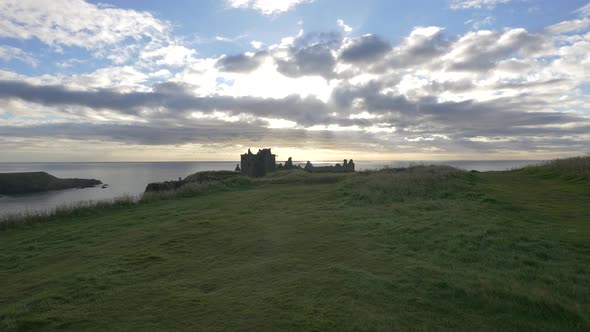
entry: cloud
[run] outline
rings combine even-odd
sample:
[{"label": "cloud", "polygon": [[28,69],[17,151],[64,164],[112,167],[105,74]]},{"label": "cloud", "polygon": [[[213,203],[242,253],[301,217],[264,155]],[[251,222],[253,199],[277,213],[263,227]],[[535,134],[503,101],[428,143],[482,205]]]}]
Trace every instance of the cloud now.
[{"label": "cloud", "polygon": [[587,29],[590,27],[590,17],[585,17],[583,18],[577,19],[559,22],[559,23],[552,25],[545,29],[551,33],[558,34],[570,32],[575,32]]},{"label": "cloud", "polygon": [[415,27],[408,37],[404,38],[399,45],[383,57],[382,63],[377,62],[374,70],[379,71],[395,68],[405,68],[429,62],[436,59],[448,51],[451,42],[444,35],[444,29],[440,27],[432,26],[428,27]]},{"label": "cloud", "polygon": [[333,69],[336,64],[336,61],[330,49],[318,44],[319,45],[314,45],[292,50],[290,58],[276,59],[278,65],[277,70],[287,76],[295,78],[308,75],[318,75],[326,78],[330,78],[334,76]]},{"label": "cloud", "polygon": [[585,5],[576,10],[575,12],[582,16],[590,16],[590,3],[589,3]]},{"label": "cloud", "polygon": [[269,15],[278,14],[288,11],[297,6],[301,4],[313,2],[315,0],[273,0],[271,1],[267,0],[226,0],[226,2],[230,7],[235,8],[247,8],[256,10],[265,15]]},{"label": "cloud", "polygon": [[15,137],[31,139],[41,137],[51,137],[55,139],[68,139],[80,141],[96,140],[148,146],[167,146],[183,144],[200,144],[213,143],[211,137],[215,138],[214,143],[225,148],[228,144],[277,146],[301,148],[306,148],[313,144],[316,148],[339,149],[339,141],[350,141],[348,148],[360,149],[371,136],[358,132],[341,132],[309,131],[298,129],[287,129],[275,130],[262,127],[256,124],[232,123],[213,121],[206,122],[200,121],[200,123],[191,123],[182,126],[134,125],[79,123],[64,123],[14,127],[0,126],[0,136],[5,137]]},{"label": "cloud", "polygon": [[375,35],[370,34],[355,38],[347,39],[342,47],[339,58],[345,62],[358,63],[370,62],[375,60],[382,56],[392,48],[390,44]]},{"label": "cloud", "polygon": [[338,19],[337,22],[338,26],[342,28],[346,33],[351,32],[353,29],[345,23],[342,19]]},{"label": "cloud", "polygon": [[157,39],[169,32],[170,28],[169,23],[156,19],[151,13],[109,7],[91,4],[81,0],[52,0],[50,7],[44,0],[2,0],[0,4],[0,37],[20,39],[30,39],[35,38],[47,45],[56,47],[61,46],[71,46],[89,49],[105,48],[129,39],[136,41],[144,37]]},{"label": "cloud", "polygon": [[234,37],[229,37],[220,35],[216,35],[214,39],[217,41],[231,43],[235,43],[242,39],[243,39],[248,36],[246,34],[242,34]]},{"label": "cloud", "polygon": [[184,46],[171,44],[166,46],[153,49],[145,49],[140,53],[139,58],[148,62],[154,61],[156,65],[161,65],[175,67],[179,67],[184,66],[193,61],[194,57],[197,53],[194,49],[190,49]]},{"label": "cloud", "polygon": [[495,18],[492,16],[487,16],[482,19],[477,20],[475,19],[471,19],[465,22],[464,24],[471,24],[472,28],[475,30],[479,30],[484,27],[489,26],[490,26],[495,22]]},{"label": "cloud", "polygon": [[449,70],[462,71],[473,71],[484,72],[495,67],[498,61],[512,55],[522,55],[526,56],[542,50],[546,42],[543,36],[529,33],[522,28],[499,31],[490,31],[486,30],[474,32],[469,32],[451,45],[451,51],[443,57]]},{"label": "cloud", "polygon": [[254,40],[250,42],[251,46],[255,48],[256,49],[260,49],[265,44],[260,41],[258,41]]},{"label": "cloud", "polygon": [[341,34],[337,32],[319,33],[312,33],[304,34],[301,30],[299,35],[288,40],[283,39],[282,43],[278,45],[274,45],[269,48],[269,52],[273,57],[278,72],[290,78],[299,78],[305,76],[320,76],[327,79],[335,78],[334,68],[337,62],[335,56],[336,50],[340,47],[342,40]]},{"label": "cloud", "polygon": [[212,96],[198,97],[186,92],[186,86],[178,85],[177,92],[173,93],[173,83],[168,83],[163,90],[159,84],[159,88],[151,92],[133,92],[123,93],[110,89],[100,89],[93,91],[84,91],[68,89],[62,86],[54,85],[38,86],[22,82],[8,81],[0,81],[0,98],[17,98],[30,102],[48,106],[60,106],[71,105],[84,107],[92,109],[117,111],[125,115],[146,119],[168,117],[172,116],[179,118],[186,116],[191,111],[211,112],[218,111],[226,111],[234,115],[245,113],[260,116],[279,115],[284,118],[304,124],[313,124],[324,121],[327,117],[326,105],[314,97],[303,98],[297,95],[276,99],[252,97]]},{"label": "cloud", "polygon": [[165,71],[147,74],[139,71],[135,68],[131,66],[115,66],[101,68],[91,73],[75,75],[62,80],[62,84],[71,89],[89,90],[104,89],[114,89],[121,92],[137,91],[143,89],[143,85],[152,77],[165,77],[171,74]]},{"label": "cloud", "polygon": [[228,72],[243,73],[248,73],[253,71],[259,67],[264,59],[267,55],[267,52],[263,51],[255,53],[248,53],[240,54],[229,56],[223,56],[217,61],[216,65],[220,70]]},{"label": "cloud", "polygon": [[563,21],[545,28],[549,33],[558,34],[573,32],[581,31],[590,28],[590,3],[574,11],[579,17],[578,19],[569,20]]},{"label": "cloud", "polygon": [[[160,147],[187,144],[215,144],[221,150],[240,144],[272,144],[319,149],[341,149],[343,141],[359,151],[369,153],[422,153],[427,156],[454,153],[487,153],[498,156],[525,151],[558,154],[568,151],[587,151],[585,144],[590,144],[590,101],[579,87],[590,80],[590,48],[590,35],[568,28],[530,32],[521,28],[472,31],[450,37],[442,26],[418,26],[394,45],[378,35],[350,36],[343,31],[307,33],[285,38],[273,45],[252,44],[259,47],[256,53],[227,54],[206,59],[174,38],[147,42],[128,54],[138,56],[136,64],[106,66],[84,74],[28,76],[0,69],[0,153],[5,153],[19,138],[27,142],[43,137],[87,142],[91,141],[118,142],[138,146]],[[581,8],[575,15],[586,13]]]},{"label": "cloud", "polygon": [[[79,128],[73,125],[51,124],[30,127],[30,134],[25,134],[22,127],[3,127],[3,136],[44,135],[70,138],[85,137],[97,139],[104,135],[102,128],[108,128],[111,138],[135,144],[173,144],[181,142],[199,142],[202,134],[223,141],[224,128],[243,125],[249,128],[266,128],[263,118],[283,119],[295,122],[299,131],[317,127],[335,130],[358,131],[364,143],[378,141],[382,144],[390,144],[405,137],[443,135],[451,141],[469,145],[473,143],[469,138],[476,137],[509,137],[514,140],[536,140],[542,136],[547,143],[567,135],[572,140],[582,139],[590,125],[589,118],[570,113],[536,111],[549,105],[547,101],[523,94],[516,98],[500,98],[488,101],[469,100],[458,102],[444,102],[431,97],[424,97],[412,100],[400,95],[382,92],[384,85],[375,82],[362,86],[343,86],[335,90],[331,100],[325,103],[313,98],[303,98],[294,96],[278,99],[219,96],[195,97],[190,94],[190,87],[168,83],[164,85],[155,86],[152,92],[134,93],[121,93],[109,90],[85,91],[74,91],[57,86],[35,86],[18,82],[2,81],[0,85],[0,99],[19,99],[46,106],[79,106],[95,110],[112,110],[142,121],[123,126],[107,122],[103,125],[84,125]],[[360,109],[369,110],[368,116],[351,116],[359,113]],[[166,131],[168,136],[152,134],[157,131]],[[549,85],[556,82],[541,82],[536,85]],[[384,130],[393,128],[389,134],[383,134]],[[148,128],[153,128],[150,136]],[[76,134],[64,136],[68,132]],[[271,134],[267,129],[261,131]],[[215,127],[220,131],[215,134]]]},{"label": "cloud", "polygon": [[493,9],[496,5],[508,3],[513,0],[452,0],[450,4],[450,8],[455,10],[462,9]]},{"label": "cloud", "polygon": [[4,45],[0,45],[0,60],[7,61],[17,60],[28,64],[33,67],[37,67],[38,62],[31,53],[26,52],[19,48]]}]

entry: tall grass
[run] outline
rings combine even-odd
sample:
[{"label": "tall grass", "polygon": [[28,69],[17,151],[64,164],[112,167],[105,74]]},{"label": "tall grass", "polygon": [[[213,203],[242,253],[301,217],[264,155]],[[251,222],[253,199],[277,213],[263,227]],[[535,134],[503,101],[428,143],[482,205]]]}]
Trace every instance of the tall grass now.
[{"label": "tall grass", "polygon": [[135,204],[139,201],[139,197],[131,194],[127,194],[111,199],[94,200],[64,203],[52,209],[28,211],[7,214],[0,216],[0,230],[33,223],[49,221],[55,218],[72,217],[90,214],[102,210],[131,206]]},{"label": "tall grass", "polygon": [[530,166],[526,167],[520,170],[526,173],[539,174],[547,176],[557,176],[573,178],[578,177],[590,177],[590,155],[582,156],[569,158],[557,159],[545,162],[538,165]]},{"label": "tall grass", "polygon": [[349,178],[344,187],[346,192],[358,199],[376,203],[399,202],[411,199],[433,199],[447,197],[468,188],[472,174],[449,166],[425,166],[421,165],[404,168],[388,168],[377,171],[366,171],[360,172]]},{"label": "tall grass", "polygon": [[566,176],[586,176],[590,175],[590,155],[582,157],[577,157],[562,159],[557,159],[549,162],[543,167],[549,168],[556,171],[561,175]]}]

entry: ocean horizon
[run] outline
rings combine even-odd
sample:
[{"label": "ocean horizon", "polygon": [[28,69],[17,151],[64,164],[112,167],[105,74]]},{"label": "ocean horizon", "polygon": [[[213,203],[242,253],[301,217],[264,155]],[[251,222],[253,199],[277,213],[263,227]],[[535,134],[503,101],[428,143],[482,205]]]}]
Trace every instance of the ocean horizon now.
[{"label": "ocean horizon", "polygon": [[[60,205],[77,203],[83,201],[92,201],[115,198],[124,195],[141,195],[149,183],[176,180],[201,171],[224,170],[234,170],[239,161],[177,161],[171,162],[157,161],[155,162],[0,162],[0,173],[43,171],[60,178],[74,178],[97,179],[108,185],[107,188],[96,187],[80,189],[71,189],[21,195],[0,196],[0,215],[19,213],[50,211]],[[542,160],[460,160],[426,161],[416,160],[408,161],[368,160],[355,160],[356,170],[360,171],[392,167],[405,167],[413,165],[426,164],[447,165],[467,170],[488,171],[502,171],[539,163]],[[310,161],[315,165],[323,165],[341,163],[342,161],[329,160],[317,161]],[[306,161],[294,161],[294,164],[304,165]]]}]

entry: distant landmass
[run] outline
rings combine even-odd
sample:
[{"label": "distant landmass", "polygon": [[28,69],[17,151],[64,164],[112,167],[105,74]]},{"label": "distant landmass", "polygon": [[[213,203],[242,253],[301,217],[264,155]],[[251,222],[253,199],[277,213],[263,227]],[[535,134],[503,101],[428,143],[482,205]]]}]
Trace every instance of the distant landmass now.
[{"label": "distant landmass", "polygon": [[64,179],[58,178],[45,172],[22,172],[18,173],[0,173],[0,195],[4,195],[23,194],[55,190],[59,190],[75,188],[84,188],[91,187],[102,184],[101,181],[94,179],[77,179],[79,178]]}]

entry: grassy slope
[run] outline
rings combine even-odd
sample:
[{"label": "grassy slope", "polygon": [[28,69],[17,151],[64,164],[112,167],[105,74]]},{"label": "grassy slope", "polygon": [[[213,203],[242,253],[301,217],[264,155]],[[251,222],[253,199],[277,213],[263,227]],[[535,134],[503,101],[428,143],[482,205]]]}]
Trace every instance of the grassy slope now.
[{"label": "grassy slope", "polygon": [[220,329],[390,330],[395,329],[429,329],[590,330],[590,226],[590,187],[587,181],[568,181],[512,172],[476,174],[473,189],[445,198],[372,203],[344,193],[343,184],[325,180],[320,184],[267,184],[234,191],[218,192],[191,198],[157,201],[132,207],[97,212],[93,215],[66,219],[0,232],[0,330],[33,329],[161,330]]}]

